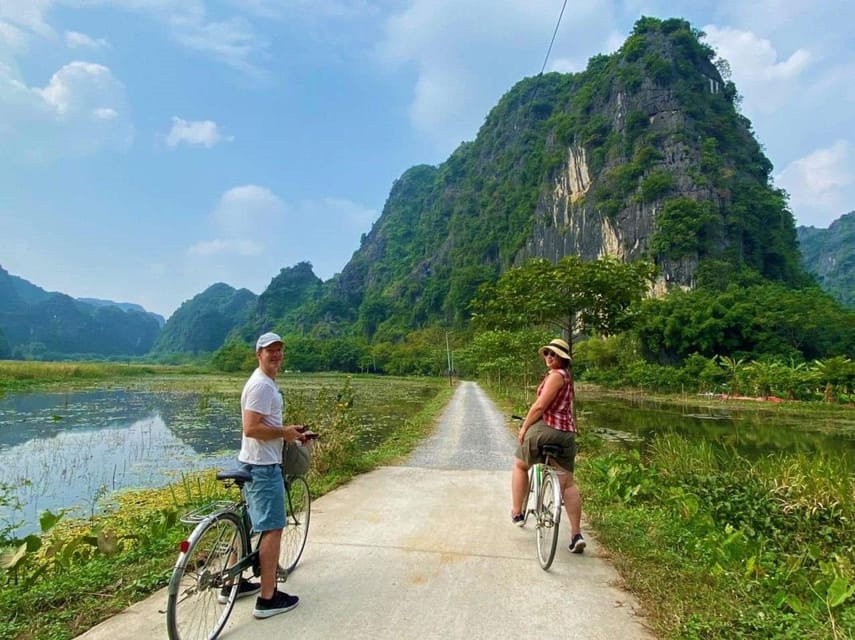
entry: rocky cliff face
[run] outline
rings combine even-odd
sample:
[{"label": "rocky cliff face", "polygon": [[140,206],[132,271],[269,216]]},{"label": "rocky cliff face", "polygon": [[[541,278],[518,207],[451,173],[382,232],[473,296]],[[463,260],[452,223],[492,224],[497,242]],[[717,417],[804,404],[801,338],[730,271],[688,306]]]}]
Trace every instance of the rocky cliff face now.
[{"label": "rocky cliff face", "polygon": [[[644,32],[648,54],[652,49],[668,66],[673,79],[665,84],[649,74],[642,75],[637,87],[623,79],[619,69],[627,69],[627,56],[620,52],[613,66],[615,73],[604,96],[590,109],[607,123],[607,132],[595,141],[602,145],[602,137],[624,141],[599,168],[592,168],[588,160],[594,150],[582,142],[577,132],[564,150],[564,163],[547,182],[534,214],[535,220],[530,237],[516,257],[517,264],[531,257],[543,257],[555,261],[566,255],[577,255],[590,260],[610,254],[624,261],[655,258],[661,273],[657,289],[664,292],[670,286],[693,288],[701,254],[679,256],[653,255],[651,245],[665,201],[680,197],[710,204],[712,210],[721,214],[732,205],[728,189],[717,189],[706,174],[701,144],[703,133],[687,108],[685,92],[675,90],[673,76],[677,75],[675,60],[681,55],[668,35],[658,30]],[[699,93],[692,96],[692,101],[723,100],[725,83],[715,66],[707,58],[697,58],[680,70]],[[638,167],[633,178],[620,194],[617,205],[611,198],[605,207],[600,187],[607,187],[611,176],[633,162],[632,152],[638,153],[649,142],[654,151],[644,167]],[[653,197],[645,197],[643,183],[651,176],[659,176],[667,187]],[[632,128],[643,129],[645,141],[625,144],[633,134]],[[744,125],[741,139],[756,146]],[[720,236],[716,250],[724,250],[727,241]],[[729,171],[736,170],[731,161]]]}]

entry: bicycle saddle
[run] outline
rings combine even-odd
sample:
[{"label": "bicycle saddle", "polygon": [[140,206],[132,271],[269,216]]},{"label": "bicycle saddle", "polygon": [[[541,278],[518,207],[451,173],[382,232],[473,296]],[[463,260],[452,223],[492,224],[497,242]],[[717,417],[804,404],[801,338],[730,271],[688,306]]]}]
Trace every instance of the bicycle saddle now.
[{"label": "bicycle saddle", "polygon": [[542,456],[558,457],[562,456],[564,452],[564,448],[562,445],[554,444],[544,444],[540,446],[540,451]]},{"label": "bicycle saddle", "polygon": [[222,481],[228,480],[232,480],[240,484],[250,482],[252,481],[252,477],[250,473],[242,469],[234,469],[217,472],[216,479]]}]

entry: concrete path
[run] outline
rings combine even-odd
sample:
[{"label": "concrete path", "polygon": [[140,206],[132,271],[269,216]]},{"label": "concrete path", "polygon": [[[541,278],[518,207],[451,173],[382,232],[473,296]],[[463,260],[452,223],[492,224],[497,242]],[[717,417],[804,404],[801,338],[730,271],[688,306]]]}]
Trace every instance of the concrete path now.
[{"label": "concrete path", "polygon": [[[542,637],[614,640],[652,639],[631,595],[620,588],[621,579],[603,556],[592,531],[585,531],[588,547],[582,556],[566,551],[566,523],[562,527],[561,544],[552,568],[544,573],[537,561],[533,527],[518,528],[509,524],[509,491],[513,441],[501,416],[476,384],[460,383],[433,436],[403,465],[383,468],[357,478],[314,502],[308,543],[299,567],[290,577],[284,589],[301,597],[300,605],[290,612],[264,620],[252,619],[254,598],[239,600],[221,638],[227,640],[270,638],[426,639],[435,638],[497,639],[536,633]],[[166,638],[165,618],[166,590],[162,591],[78,637],[84,640],[144,640]]]}]

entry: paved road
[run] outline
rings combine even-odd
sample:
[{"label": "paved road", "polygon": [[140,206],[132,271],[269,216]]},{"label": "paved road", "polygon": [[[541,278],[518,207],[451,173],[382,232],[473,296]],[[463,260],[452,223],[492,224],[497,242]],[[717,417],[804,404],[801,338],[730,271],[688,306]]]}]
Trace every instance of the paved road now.
[{"label": "paved road", "polygon": [[[382,468],[357,478],[314,502],[308,544],[298,569],[289,578],[286,589],[301,596],[300,606],[290,612],[262,621],[252,619],[253,597],[239,601],[221,638],[227,640],[291,637],[303,640],[336,638],[384,640],[447,638],[473,640],[518,637],[523,634],[590,640],[652,640],[653,635],[647,630],[631,595],[619,588],[620,579],[602,553],[591,531],[585,531],[589,545],[583,555],[569,554],[564,540],[550,571],[544,573],[537,562],[533,529],[513,527],[509,521],[509,489],[513,439],[504,425],[505,420],[475,383],[461,382],[434,433],[403,465]],[[84,640],[145,640],[165,638],[165,589],[78,637]]]}]

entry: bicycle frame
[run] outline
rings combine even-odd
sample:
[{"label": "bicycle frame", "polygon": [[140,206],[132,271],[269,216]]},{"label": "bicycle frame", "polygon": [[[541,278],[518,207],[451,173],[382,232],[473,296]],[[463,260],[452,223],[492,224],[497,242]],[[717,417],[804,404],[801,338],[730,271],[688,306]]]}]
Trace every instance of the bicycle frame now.
[{"label": "bicycle frame", "polygon": [[523,509],[524,522],[526,522],[530,514],[536,514],[540,511],[541,504],[539,503],[544,471],[543,463],[538,463],[531,466],[528,473],[529,481],[529,487],[524,510]]},{"label": "bicycle frame", "polygon": [[[529,469],[528,477],[529,481],[529,488],[523,508],[523,526],[527,523],[529,515],[534,516],[537,541],[538,557],[541,567],[545,570],[549,569],[553,561],[557,544],[558,531],[563,497],[558,472],[551,463],[555,452],[548,449],[552,445],[545,445],[544,462],[534,464]],[[545,500],[549,501],[546,509]]]},{"label": "bicycle frame", "polygon": [[[260,572],[258,545],[252,550],[251,524],[242,490],[241,491],[241,500],[236,503],[228,503],[228,506],[223,506],[199,519],[200,512],[212,505],[187,514],[181,520],[186,523],[195,523],[195,527],[188,538],[181,542],[179,556],[175,566],[181,564],[187,551],[192,548],[197,540],[207,529],[210,524],[227,513],[231,513],[237,516],[248,540],[250,544],[250,551],[238,559],[234,565],[212,577],[210,583],[198,585],[204,588],[220,588],[238,578],[246,569],[251,568],[254,576],[258,576]],[[242,554],[242,550],[234,550],[236,556]]]}]

